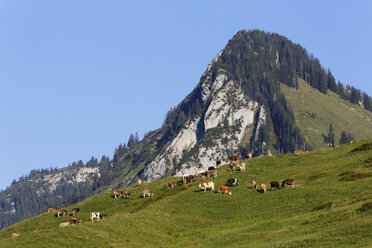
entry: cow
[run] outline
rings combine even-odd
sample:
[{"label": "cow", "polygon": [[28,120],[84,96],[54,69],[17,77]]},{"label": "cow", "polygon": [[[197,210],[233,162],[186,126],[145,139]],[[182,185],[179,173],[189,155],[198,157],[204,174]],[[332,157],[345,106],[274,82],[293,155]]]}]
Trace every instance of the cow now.
[{"label": "cow", "polygon": [[330,148],[335,148],[335,145],[332,143],[330,143],[328,144]]},{"label": "cow", "polygon": [[76,214],[80,214],[80,208],[73,208],[72,211],[72,215],[75,216]]},{"label": "cow", "polygon": [[90,214],[90,218],[93,223],[95,218],[96,220],[97,218],[97,222],[104,219],[103,218],[103,217],[101,213],[97,212],[93,212]]},{"label": "cow", "polygon": [[231,162],[238,161],[240,161],[241,158],[240,155],[235,155],[228,157],[228,159],[227,160]]},{"label": "cow", "polygon": [[123,192],[118,190],[114,190],[114,193],[113,191],[115,198],[121,197],[119,196],[123,196]]},{"label": "cow", "polygon": [[247,159],[251,160],[252,158],[252,152],[247,152],[245,155]]},{"label": "cow", "polygon": [[196,178],[194,175],[190,175],[188,176],[183,176],[183,183],[186,184],[190,182],[192,182],[197,179]]},{"label": "cow", "polygon": [[257,189],[257,184],[256,180],[253,179],[252,182],[252,188]]},{"label": "cow", "polygon": [[12,238],[15,238],[20,236],[22,234],[18,233],[13,233],[12,236]]},{"label": "cow", "polygon": [[239,180],[236,178],[230,178],[230,180],[229,178],[225,184],[225,186],[239,186]]},{"label": "cow", "polygon": [[207,189],[207,188],[211,188],[211,191],[214,191],[215,190],[214,186],[214,182],[209,182],[205,183],[199,184],[199,189],[200,187],[203,191],[203,188],[205,193]]},{"label": "cow", "polygon": [[56,213],[58,210],[58,208],[48,208],[48,213]]},{"label": "cow", "polygon": [[208,167],[208,171],[215,170],[216,168],[212,166],[210,167]]},{"label": "cow", "polygon": [[238,166],[240,170],[241,171],[245,171],[245,165],[246,167],[245,163],[240,163],[242,164],[238,164]]},{"label": "cow", "polygon": [[304,150],[297,150],[293,153],[295,154],[299,154],[306,153],[306,151]]},{"label": "cow", "polygon": [[61,210],[57,210],[57,215],[59,219],[60,215],[63,216],[68,214],[68,212],[64,209],[59,209]]},{"label": "cow", "polygon": [[172,181],[173,182],[168,182],[168,187],[170,188],[174,188],[178,185],[176,183]]},{"label": "cow", "polygon": [[276,181],[272,181],[270,182],[271,190],[274,189],[272,188],[279,189],[280,191],[281,188],[279,184],[280,183]]},{"label": "cow", "polygon": [[235,165],[236,164],[232,163],[230,164],[229,165],[229,170],[231,171],[235,171]]},{"label": "cow", "polygon": [[282,183],[281,187],[284,188],[298,186],[295,180],[293,179],[286,179],[282,181]]},{"label": "cow", "polygon": [[142,179],[138,179],[138,185],[143,185],[144,183]]},{"label": "cow", "polygon": [[60,224],[59,226],[61,227],[65,227],[69,225],[76,225],[81,223],[81,219],[79,218],[73,218],[71,219],[61,223]]},{"label": "cow", "polygon": [[131,194],[129,191],[125,191],[123,194],[123,198],[125,199],[129,199]]},{"label": "cow", "polygon": [[232,193],[230,189],[226,186],[222,185],[219,185],[218,188],[218,193],[219,191],[220,195],[223,190],[225,195],[226,194],[231,195]]},{"label": "cow", "polygon": [[146,198],[144,197],[149,196],[150,197],[151,196],[152,198],[153,194],[152,191],[148,189],[144,190],[143,191],[143,198]]},{"label": "cow", "polygon": [[208,174],[207,177],[212,178],[217,178],[217,170],[216,169],[214,170],[210,170],[206,173]]},{"label": "cow", "polygon": [[205,180],[208,176],[208,171],[204,171],[200,173],[199,172],[198,177],[199,177],[203,180]]},{"label": "cow", "polygon": [[265,193],[266,191],[266,185],[265,184],[261,184],[261,193]]}]

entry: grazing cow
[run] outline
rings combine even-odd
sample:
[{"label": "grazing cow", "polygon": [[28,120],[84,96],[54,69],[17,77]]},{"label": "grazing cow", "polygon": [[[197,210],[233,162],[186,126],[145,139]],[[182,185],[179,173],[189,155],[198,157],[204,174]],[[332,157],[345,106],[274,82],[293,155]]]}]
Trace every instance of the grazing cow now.
[{"label": "grazing cow", "polygon": [[75,216],[76,214],[80,214],[80,208],[75,208],[73,209],[72,210],[72,215]]},{"label": "grazing cow", "polygon": [[114,193],[113,191],[115,198],[121,197],[119,196],[123,196],[123,192],[118,190],[114,190]]},{"label": "grazing cow", "polygon": [[252,187],[255,189],[257,189],[257,184],[256,180],[252,180]]},{"label": "grazing cow", "polygon": [[56,213],[58,210],[58,208],[48,208],[48,213]]},{"label": "grazing cow", "polygon": [[97,218],[97,221],[103,220],[103,217],[101,213],[97,212],[93,212],[90,214],[90,218],[93,223],[95,218],[96,220]]},{"label": "grazing cow", "polygon": [[265,184],[261,184],[261,193],[265,193],[266,191],[266,185]]},{"label": "grazing cow", "polygon": [[282,181],[282,183],[281,187],[284,188],[298,186],[295,180],[293,179],[286,179]]},{"label": "grazing cow", "polygon": [[217,169],[216,168],[212,166],[213,167],[208,167],[208,171],[213,170]]},{"label": "grazing cow", "polygon": [[144,183],[142,179],[138,179],[138,185],[143,185]]},{"label": "grazing cow", "polygon": [[249,152],[245,154],[246,158],[250,160],[252,159],[252,152]]},{"label": "grazing cow", "polygon": [[330,148],[335,148],[335,145],[332,143],[330,143],[328,144]]},{"label": "grazing cow", "polygon": [[59,209],[61,210],[57,210],[57,215],[59,219],[60,215],[63,216],[68,214],[68,212],[64,209]]},{"label": "grazing cow", "polygon": [[173,182],[168,182],[168,187],[171,188],[175,188],[177,186],[175,182],[171,181]]},{"label": "grazing cow", "polygon": [[146,198],[144,197],[149,196],[150,197],[151,196],[152,198],[153,194],[152,191],[148,189],[147,190],[143,190],[143,198]]},{"label": "grazing cow", "polygon": [[280,191],[281,188],[279,184],[280,183],[276,181],[272,181],[270,182],[271,190],[274,189],[272,188],[279,189]]},{"label": "grazing cow", "polygon": [[234,155],[229,157],[228,156],[228,161],[232,162],[236,161],[240,161],[240,157],[241,159],[240,155]]},{"label": "grazing cow", "polygon": [[123,194],[123,198],[125,199],[129,199],[131,194],[129,191],[125,191]]},{"label": "grazing cow", "polygon": [[205,180],[208,176],[208,171],[204,171],[200,173],[199,172],[198,177],[199,177],[203,180]]},{"label": "grazing cow", "polygon": [[245,165],[246,167],[245,163],[241,163],[239,164],[238,165],[238,166],[240,170],[241,171],[245,171]]},{"label": "grazing cow", "polygon": [[188,176],[183,176],[183,183],[186,184],[190,182],[192,182],[197,179],[196,178],[194,175],[190,175]]},{"label": "grazing cow", "polygon": [[222,162],[222,160],[220,159],[216,161],[216,166],[218,167]]},{"label": "grazing cow", "polygon": [[22,234],[18,233],[13,233],[12,236],[12,238],[15,238],[20,236]]},{"label": "grazing cow", "polygon": [[226,186],[222,185],[219,185],[218,188],[218,192],[221,194],[222,191],[224,191],[224,194],[228,194],[231,195],[232,193],[230,189]]},{"label": "grazing cow", "polygon": [[207,177],[213,178],[217,178],[217,170],[216,169],[214,170],[210,170],[206,173],[208,174]]},{"label": "grazing cow", "polygon": [[199,189],[200,187],[203,191],[203,188],[205,193],[207,189],[207,188],[211,188],[211,191],[214,191],[215,190],[214,186],[214,182],[209,182],[205,183],[199,184]]},{"label": "grazing cow", "polygon": [[225,186],[239,186],[239,180],[236,178],[230,178],[230,180],[229,178],[225,184]]}]

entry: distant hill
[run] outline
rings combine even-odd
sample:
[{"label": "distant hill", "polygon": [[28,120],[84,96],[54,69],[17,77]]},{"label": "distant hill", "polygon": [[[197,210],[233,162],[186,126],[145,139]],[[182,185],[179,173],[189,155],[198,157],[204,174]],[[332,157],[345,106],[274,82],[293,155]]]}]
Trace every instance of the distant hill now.
[{"label": "distant hill", "polygon": [[57,170],[35,170],[25,177],[22,177],[5,190],[0,192],[0,227],[4,228],[16,222],[40,213],[50,207],[64,207],[100,193],[134,184],[140,178],[148,182],[166,177],[193,174],[215,165],[219,159],[226,163],[226,157],[239,154],[244,159],[247,152],[252,152],[254,157],[292,153],[297,150],[310,150],[326,148],[329,138],[337,145],[343,133],[343,143],[350,141],[353,137],[357,140],[372,138],[372,98],[354,87],[337,82],[329,69],[323,68],[319,61],[303,47],[278,34],[254,30],[242,30],[235,35],[210,63],[192,92],[177,106],[169,110],[162,126],[158,129],[147,133],[141,141],[133,134],[127,144],[120,144],[115,150],[113,158],[103,157],[99,162],[95,157],[85,164],[80,161],[74,165]]},{"label": "distant hill", "polygon": [[[66,216],[58,218],[48,213],[29,219],[0,231],[0,247],[11,247],[199,247],[369,247],[372,242],[371,230],[372,226],[372,139],[354,144],[346,144],[333,149],[327,149],[296,155],[264,156],[246,162],[246,171],[229,171],[227,166],[223,166],[218,169],[218,177],[212,180],[216,185],[225,183],[228,178],[238,178],[241,184],[237,187],[231,187],[232,196],[201,191],[197,185],[204,181],[198,181],[184,186],[180,181],[180,177],[165,178],[144,185],[121,189],[132,192],[131,199],[114,199],[112,192],[98,195],[75,205],[67,207],[68,211],[77,206],[81,209],[80,217],[83,221],[80,225],[60,228],[59,224],[72,217]],[[269,191],[264,194],[251,187],[251,180],[255,179],[260,184],[265,183],[270,190],[270,181],[280,181],[287,178],[294,178],[299,185],[298,187]],[[105,217],[102,222],[91,223],[88,214],[93,211],[99,211]],[[151,189],[154,193],[153,198],[141,199],[143,189]],[[166,187],[169,181],[179,182],[175,189]],[[12,233],[21,233],[20,237],[12,238]],[[37,234],[35,229],[41,229]]]}]

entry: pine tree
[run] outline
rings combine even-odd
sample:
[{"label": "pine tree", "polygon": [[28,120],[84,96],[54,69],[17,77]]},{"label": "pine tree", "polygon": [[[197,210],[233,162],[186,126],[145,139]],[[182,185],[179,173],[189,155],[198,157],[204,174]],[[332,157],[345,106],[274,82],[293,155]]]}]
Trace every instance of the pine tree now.
[{"label": "pine tree", "polygon": [[130,134],[130,135],[127,145],[129,149],[131,149],[136,145],[135,138],[133,134]]}]

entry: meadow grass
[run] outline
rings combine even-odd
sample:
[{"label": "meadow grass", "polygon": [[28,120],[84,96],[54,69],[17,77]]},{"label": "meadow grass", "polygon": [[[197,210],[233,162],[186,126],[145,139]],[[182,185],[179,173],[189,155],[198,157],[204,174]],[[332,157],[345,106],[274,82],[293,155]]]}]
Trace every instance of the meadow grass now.
[{"label": "meadow grass", "polygon": [[[367,166],[371,163],[372,151],[367,149],[353,150],[372,144],[372,140],[340,146],[331,150],[323,150],[297,155],[284,155],[269,157],[260,157],[246,162],[246,171],[229,171],[227,165],[218,168],[218,177],[212,180],[216,185],[225,183],[228,178],[238,178],[241,186],[231,187],[232,195],[225,195],[210,191],[204,192],[198,188],[199,181],[184,186],[181,182],[181,178],[168,178],[122,190],[128,190],[133,194],[131,199],[115,199],[112,193],[104,193],[70,207],[67,210],[77,207],[81,208],[82,224],[60,228],[58,224],[72,217],[66,216],[58,218],[46,213],[14,225],[0,232],[0,247],[224,247],[370,247],[372,243],[372,168]],[[270,190],[270,181],[281,181],[287,178],[294,178],[300,186],[279,190]],[[253,178],[260,184],[265,183],[269,189],[264,195],[250,186]],[[89,219],[89,212],[98,211],[104,215],[104,221],[92,223]],[[152,198],[141,198],[143,189],[150,189],[155,193]],[[178,182],[178,186],[173,189],[166,187],[169,181]],[[11,238],[12,233],[22,233],[16,239]],[[36,228],[43,228],[41,232],[33,233]]]}]

